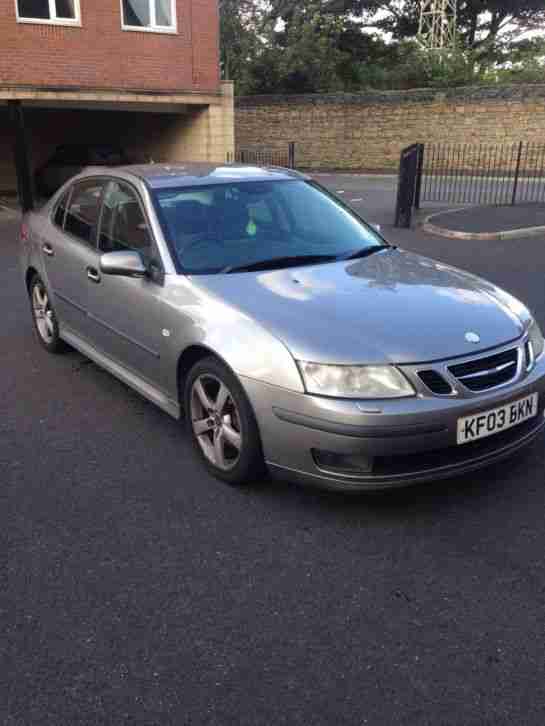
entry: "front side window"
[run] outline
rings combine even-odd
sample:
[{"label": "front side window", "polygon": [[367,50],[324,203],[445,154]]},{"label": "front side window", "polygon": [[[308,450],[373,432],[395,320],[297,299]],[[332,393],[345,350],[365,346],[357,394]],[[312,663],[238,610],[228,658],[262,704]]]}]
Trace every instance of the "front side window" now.
[{"label": "front side window", "polygon": [[26,22],[38,22],[64,24],[80,24],[80,13],[79,0],[17,0],[17,16],[19,21]]},{"label": "front side window", "polygon": [[125,30],[136,30],[166,32],[175,32],[176,28],[175,0],[121,0],[122,6],[122,25]]},{"label": "front side window", "polygon": [[75,183],[66,214],[64,226],[65,232],[95,247],[96,239],[104,182],[95,180],[91,180]]},{"label": "front side window", "polygon": [[54,217],[53,217],[55,225],[62,229],[64,226],[64,222],[66,214],[67,205],[70,194],[70,189],[63,194],[61,199],[58,203],[54,213]]},{"label": "front side window", "polygon": [[106,192],[104,199],[99,240],[99,250],[104,253],[119,251],[132,250],[140,252],[146,261],[153,257],[153,246],[152,239],[147,221],[135,192],[129,185],[119,182],[111,182]]},{"label": "front side window", "polygon": [[262,265],[265,270],[270,262],[271,268],[282,260],[312,260],[331,261],[358,253],[362,255],[385,246],[385,242],[353,213],[312,183],[297,180],[229,183],[199,189],[183,188],[159,189],[155,194],[165,235],[175,252],[181,268],[188,274],[210,274],[236,270],[244,266]]}]

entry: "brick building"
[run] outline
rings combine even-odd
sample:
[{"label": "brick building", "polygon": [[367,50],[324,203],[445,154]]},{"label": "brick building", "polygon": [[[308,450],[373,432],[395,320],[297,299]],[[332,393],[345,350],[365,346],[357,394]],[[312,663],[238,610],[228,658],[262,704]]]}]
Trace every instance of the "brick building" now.
[{"label": "brick building", "polygon": [[218,53],[219,35],[217,0],[0,0],[0,193],[14,191],[21,179],[21,161],[28,159],[27,169],[30,179],[36,168],[50,156],[58,145],[67,143],[118,144],[136,159],[224,161],[234,145],[232,84],[220,82]]}]

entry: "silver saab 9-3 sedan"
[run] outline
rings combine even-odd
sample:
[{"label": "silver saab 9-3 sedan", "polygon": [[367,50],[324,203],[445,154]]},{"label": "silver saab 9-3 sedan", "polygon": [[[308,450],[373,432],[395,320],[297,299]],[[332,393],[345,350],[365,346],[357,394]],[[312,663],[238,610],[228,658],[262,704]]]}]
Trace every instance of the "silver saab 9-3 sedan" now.
[{"label": "silver saab 9-3 sedan", "polygon": [[184,416],[197,454],[214,475],[232,484],[258,480],[266,466],[273,475],[332,488],[355,489],[380,488],[436,479],[470,471],[508,455],[533,439],[544,428],[545,384],[544,339],[527,308],[504,291],[472,275],[389,245],[372,227],[308,177],[282,169],[189,164],[169,166],[154,165],[88,170],[66,183],[42,210],[25,215],[21,230],[22,265],[38,339],[47,350],[59,353],[68,343],[176,418]]}]

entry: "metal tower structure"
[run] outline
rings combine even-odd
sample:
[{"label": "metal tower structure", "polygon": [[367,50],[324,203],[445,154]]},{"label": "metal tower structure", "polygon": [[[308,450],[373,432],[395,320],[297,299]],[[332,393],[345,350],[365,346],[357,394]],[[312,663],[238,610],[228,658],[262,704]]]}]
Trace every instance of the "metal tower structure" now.
[{"label": "metal tower structure", "polygon": [[430,51],[454,50],[456,38],[457,0],[421,0],[420,18],[418,38],[423,47]]}]

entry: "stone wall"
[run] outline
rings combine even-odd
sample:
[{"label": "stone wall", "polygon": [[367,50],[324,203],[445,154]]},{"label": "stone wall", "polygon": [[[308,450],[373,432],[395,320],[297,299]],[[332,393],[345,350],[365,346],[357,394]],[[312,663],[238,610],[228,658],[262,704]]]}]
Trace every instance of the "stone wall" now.
[{"label": "stone wall", "polygon": [[522,140],[545,144],[545,84],[498,87],[476,87],[439,90],[427,89],[397,92],[373,92],[362,94],[343,94],[239,97],[236,101],[235,128],[237,149],[266,147],[284,150],[290,141],[296,141],[296,164],[297,168],[373,171],[393,171],[398,168],[400,150],[414,142],[433,143],[441,142],[470,144],[515,144]]}]

